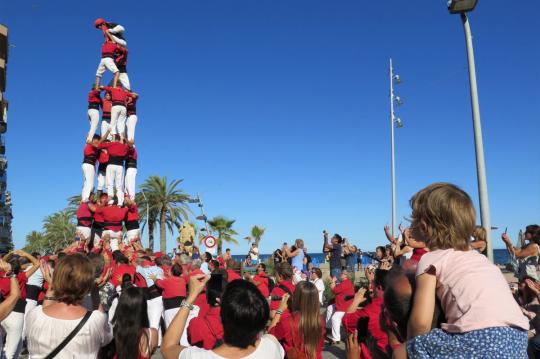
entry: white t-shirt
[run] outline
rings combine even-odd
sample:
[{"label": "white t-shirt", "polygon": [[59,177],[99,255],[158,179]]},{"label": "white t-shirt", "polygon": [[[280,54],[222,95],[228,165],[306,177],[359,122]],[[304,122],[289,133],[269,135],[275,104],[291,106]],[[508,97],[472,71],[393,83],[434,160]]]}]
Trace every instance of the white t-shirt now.
[{"label": "white t-shirt", "polygon": [[[247,356],[238,359],[283,359],[285,354],[284,350],[275,337],[269,334],[264,334],[261,338],[258,346],[255,351]],[[212,351],[196,347],[185,348],[179,355],[179,359],[225,359],[225,358],[216,354]]]},{"label": "white t-shirt", "polygon": [[257,261],[258,259],[258,248],[256,247],[252,247],[250,251],[250,256],[252,261]]},{"label": "white t-shirt", "polygon": [[[39,359],[44,358],[52,352],[71,332],[78,324],[82,318],[73,320],[66,320],[54,318],[47,315],[43,312],[42,306],[38,306],[27,314],[26,323],[26,333],[28,340],[29,359]],[[112,339],[112,331],[107,319],[107,314],[94,310],[88,320],[77,334],[62,350],[56,357],[56,359],[92,359],[96,358],[99,349],[109,343]]]},{"label": "white t-shirt", "polygon": [[323,280],[319,278],[315,279],[317,280],[312,281],[312,282],[316,287],[318,291],[319,296],[319,300],[322,306],[323,302],[323,295],[325,288],[325,286]]}]

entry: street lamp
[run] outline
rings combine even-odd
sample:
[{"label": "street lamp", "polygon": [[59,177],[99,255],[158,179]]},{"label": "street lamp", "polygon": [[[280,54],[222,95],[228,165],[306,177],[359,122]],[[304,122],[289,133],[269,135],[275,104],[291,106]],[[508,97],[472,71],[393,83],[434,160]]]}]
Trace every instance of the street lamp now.
[{"label": "street lamp", "polygon": [[483,143],[480,115],[476,75],[474,55],[470,25],[466,13],[473,10],[479,0],[452,0],[448,2],[448,8],[451,14],[459,13],[463,24],[465,36],[467,51],[469,75],[471,104],[472,109],[476,159],[478,189],[480,206],[481,222],[486,231],[487,237],[487,252],[489,261],[493,261],[493,250],[491,238],[491,230],[488,195]]},{"label": "street lamp", "polygon": [[394,137],[394,126],[398,128],[402,128],[403,124],[400,118],[395,116],[394,108],[394,104],[399,106],[403,104],[402,99],[394,94],[393,88],[394,84],[398,85],[402,83],[402,81],[398,74],[394,74],[392,63],[392,59],[390,58],[389,72],[390,88],[390,109],[391,131],[391,165],[392,207],[392,222],[391,233],[394,238],[396,211],[395,186],[395,170]]}]

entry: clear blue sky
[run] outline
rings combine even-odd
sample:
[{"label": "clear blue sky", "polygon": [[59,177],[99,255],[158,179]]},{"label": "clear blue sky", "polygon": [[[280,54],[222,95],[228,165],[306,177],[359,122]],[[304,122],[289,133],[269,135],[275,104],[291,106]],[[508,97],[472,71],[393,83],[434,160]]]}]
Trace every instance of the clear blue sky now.
[{"label": "clear blue sky", "polygon": [[[444,1],[396,1],[246,0],[94,2],[9,0],[3,2],[0,22],[9,25],[11,48],[8,68],[9,130],[6,137],[10,188],[14,197],[14,244],[22,246],[27,232],[40,228],[43,217],[66,206],[66,197],[79,193],[82,185],[81,159],[84,137],[87,130],[86,97],[99,61],[102,36],[92,25],[99,16],[125,25],[130,54],[128,67],[133,89],[141,94],[138,106],[139,120],[136,136],[140,160],[138,182],[153,174],[184,179],[183,188],[187,193],[202,193],[210,217],[221,214],[235,219],[240,240],[254,223],[268,228],[261,249],[266,253],[283,242],[303,238],[312,252],[320,252],[322,229],[340,233],[367,250],[385,242],[382,227],[391,220],[388,60],[391,55],[404,83],[397,89],[406,104],[396,110],[406,126],[396,132],[397,218],[409,216],[408,198],[419,189],[433,181],[450,181],[462,186],[477,201],[475,161],[464,38],[459,16],[449,16]],[[508,0],[481,1],[470,17],[474,38],[492,220],[493,226],[507,227],[512,237],[527,224],[540,222],[540,100],[539,1],[524,1],[512,9]],[[241,239],[235,253],[245,253],[248,244]],[[495,231],[495,247],[501,247],[500,231]]]}]

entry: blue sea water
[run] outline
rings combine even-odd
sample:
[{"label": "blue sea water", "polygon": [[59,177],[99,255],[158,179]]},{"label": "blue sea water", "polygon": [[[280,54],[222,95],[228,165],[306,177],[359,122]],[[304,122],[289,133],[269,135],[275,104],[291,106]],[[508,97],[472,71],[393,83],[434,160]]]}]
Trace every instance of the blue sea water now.
[{"label": "blue sea water", "polygon": [[[503,265],[509,262],[509,258],[508,253],[505,249],[494,249],[494,260],[495,264],[501,264]],[[325,263],[325,254],[321,253],[310,253],[312,260],[314,265],[317,266],[321,263]],[[369,264],[373,261],[369,258],[363,255],[363,262],[362,260],[363,265]],[[233,258],[238,261],[241,261],[246,257],[242,255],[233,255]],[[271,254],[261,254],[261,260],[264,261],[270,257],[271,257]]]}]

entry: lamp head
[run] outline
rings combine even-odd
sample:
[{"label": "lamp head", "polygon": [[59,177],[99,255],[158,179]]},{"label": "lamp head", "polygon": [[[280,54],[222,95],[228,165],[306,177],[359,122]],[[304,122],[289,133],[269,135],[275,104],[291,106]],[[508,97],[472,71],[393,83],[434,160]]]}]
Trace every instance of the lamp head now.
[{"label": "lamp head", "polygon": [[463,13],[473,11],[476,6],[478,2],[478,0],[448,0],[447,3],[448,9],[451,14]]},{"label": "lamp head", "polygon": [[396,121],[394,121],[397,128],[402,128],[403,126],[403,124],[400,118],[399,117],[394,120]]},{"label": "lamp head", "polygon": [[402,99],[398,96],[394,96],[394,100],[397,105],[402,105],[403,103]]},{"label": "lamp head", "polygon": [[396,84],[401,84],[402,82],[402,80],[401,80],[399,75],[397,74],[393,76],[394,79]]}]

